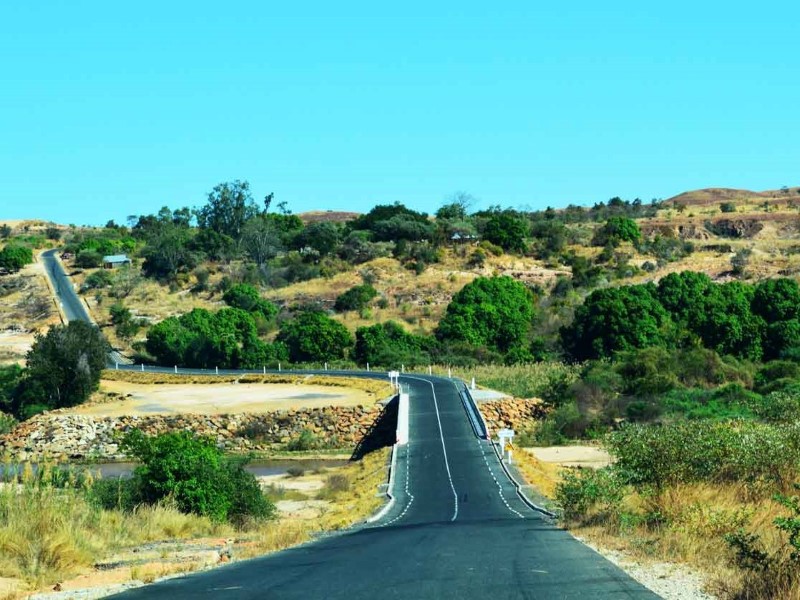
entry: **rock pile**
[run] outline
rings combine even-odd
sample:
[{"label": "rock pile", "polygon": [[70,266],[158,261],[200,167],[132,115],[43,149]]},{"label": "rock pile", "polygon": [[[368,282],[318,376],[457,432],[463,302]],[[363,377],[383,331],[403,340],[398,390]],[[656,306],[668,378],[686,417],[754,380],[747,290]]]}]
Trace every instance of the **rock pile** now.
[{"label": "rock pile", "polygon": [[119,436],[136,427],[148,435],[185,430],[214,439],[219,447],[227,451],[255,451],[266,450],[274,444],[285,443],[297,438],[304,430],[311,432],[318,443],[325,446],[350,447],[358,443],[378,418],[383,407],[377,404],[372,406],[326,407],[290,410],[253,414],[192,415],[188,414],[170,415],[105,417],[67,414],[54,411],[36,416],[22,423],[9,433],[0,437],[0,451],[18,460],[36,460],[44,458],[62,458],[125,459],[119,447]]},{"label": "rock pile", "polygon": [[537,421],[545,417],[546,411],[541,400],[536,398],[529,399],[504,398],[480,402],[478,406],[487,424],[491,435],[495,435],[500,428],[511,428],[517,431],[528,429]]}]

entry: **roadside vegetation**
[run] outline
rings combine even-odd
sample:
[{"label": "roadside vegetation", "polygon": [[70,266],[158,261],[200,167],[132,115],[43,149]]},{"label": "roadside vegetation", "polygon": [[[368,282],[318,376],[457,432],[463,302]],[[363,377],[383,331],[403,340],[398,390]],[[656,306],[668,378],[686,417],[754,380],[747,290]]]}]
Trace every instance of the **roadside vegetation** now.
[{"label": "roadside vegetation", "polygon": [[[246,181],[232,181],[214,186],[203,205],[132,216],[125,227],[111,221],[103,228],[0,229],[0,294],[11,287],[35,249],[59,244],[66,264],[111,344],[138,361],[169,366],[219,368],[309,367],[393,369],[444,370],[519,397],[540,397],[548,416],[518,437],[527,445],[551,445],[586,439],[609,447],[617,462],[603,470],[552,477],[550,486],[571,526],[616,537],[643,554],[661,553],[711,569],[724,596],[757,598],[796,594],[795,565],[799,505],[793,484],[800,479],[795,424],[800,418],[800,251],[790,235],[800,209],[796,188],[750,195],[728,190],[707,190],[682,195],[668,202],[614,199],[587,207],[522,211],[495,206],[473,212],[468,194],[456,194],[430,216],[395,202],[346,219],[305,221],[269,195],[256,202]],[[25,366],[0,369],[1,429],[43,410],[82,403],[96,386],[106,349],[99,332],[71,325],[38,336]],[[132,265],[111,271],[100,268],[104,254],[129,254]],[[218,481],[229,481],[233,466],[220,458]],[[313,449],[314,440],[301,436],[291,442],[298,449]],[[552,474],[531,464],[528,475],[546,481]],[[327,495],[346,494],[347,485],[331,481]],[[208,497],[216,521],[225,512]],[[157,452],[143,443],[131,451]],[[134,496],[134,504],[156,495]]]},{"label": "roadside vegetation", "polygon": [[[309,521],[281,517],[274,505],[286,493],[276,488],[261,489],[254,476],[243,470],[244,459],[226,457],[210,442],[183,432],[148,438],[134,431],[124,441],[141,463],[130,479],[94,479],[91,473],[61,464],[40,464],[36,470],[29,464],[3,463],[4,480],[0,492],[0,576],[18,579],[34,589],[86,572],[112,555],[145,543],[206,537],[234,539],[236,556],[242,559],[304,542],[319,533],[347,527],[370,516],[384,500],[375,492],[386,479],[387,451],[378,451],[327,475],[325,486],[313,496],[327,501],[320,518]],[[173,571],[156,565],[133,569],[130,576],[148,581]],[[201,568],[201,564],[182,565],[182,570]]]}]

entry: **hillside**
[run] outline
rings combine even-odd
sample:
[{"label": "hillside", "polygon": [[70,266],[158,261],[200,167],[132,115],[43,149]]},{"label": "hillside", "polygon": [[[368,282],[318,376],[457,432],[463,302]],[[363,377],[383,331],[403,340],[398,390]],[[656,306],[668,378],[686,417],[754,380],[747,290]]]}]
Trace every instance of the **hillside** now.
[{"label": "hillside", "polygon": [[[592,288],[655,281],[670,273],[691,270],[705,272],[718,282],[736,279],[749,281],[800,274],[800,188],[756,192],[723,188],[710,188],[682,193],[659,204],[645,205],[614,199],[590,208],[571,207],[551,212],[482,211],[469,216],[457,203],[443,208],[437,220],[397,205],[378,206],[368,214],[316,210],[298,215],[269,215],[274,227],[286,229],[275,243],[283,249],[258,268],[243,246],[226,250],[224,256],[214,257],[211,249],[196,244],[198,228],[188,225],[188,209],[141,217],[132,231],[122,227],[83,229],[55,227],[43,221],[9,223],[10,238],[39,248],[58,244],[72,252],[63,260],[75,284],[113,345],[131,356],[138,356],[150,325],[198,308],[214,311],[225,306],[223,291],[241,280],[256,285],[264,298],[277,304],[282,312],[276,324],[260,326],[261,338],[272,341],[280,325],[299,307],[321,307],[349,330],[393,320],[415,334],[429,335],[435,330],[454,294],[479,276],[508,275],[538,291],[544,315],[537,324],[537,333],[548,338],[570,320],[573,309]],[[643,244],[622,243],[609,250],[594,240],[609,217],[630,216],[641,231]],[[524,224],[523,252],[494,245],[489,223],[507,218]],[[376,289],[376,297],[360,310],[333,311],[337,296],[365,282]],[[134,268],[110,272],[92,265],[99,255],[126,252],[134,258]],[[563,308],[553,311],[548,293],[571,278],[576,294],[555,303]],[[111,308],[120,304],[128,310],[135,325],[123,333],[112,319]],[[183,249],[159,247],[166,232],[183,238]],[[160,275],[147,266],[172,254],[176,256],[156,268],[175,269]],[[734,273],[731,260],[739,253],[746,257],[747,267]],[[330,247],[319,246],[326,235],[333,236]],[[29,330],[41,328],[40,322],[21,326]],[[352,232],[355,222],[367,230]],[[393,242],[391,236],[410,237]],[[20,360],[17,352],[6,359]],[[58,240],[44,239],[48,232]],[[19,310],[12,314],[25,320]]]}]

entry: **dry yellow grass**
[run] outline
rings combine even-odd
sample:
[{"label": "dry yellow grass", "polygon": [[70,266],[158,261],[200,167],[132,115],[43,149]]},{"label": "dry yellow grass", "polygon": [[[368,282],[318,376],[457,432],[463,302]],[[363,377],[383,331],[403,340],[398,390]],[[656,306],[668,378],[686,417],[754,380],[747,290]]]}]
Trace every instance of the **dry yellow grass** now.
[{"label": "dry yellow grass", "polygon": [[533,487],[538,492],[550,499],[554,497],[556,486],[560,480],[560,474],[561,468],[557,465],[546,463],[538,459],[533,455],[520,448],[516,448],[513,453],[512,459],[517,469],[522,475],[526,483]]},{"label": "dry yellow grass", "polygon": [[135,371],[113,370],[109,369],[102,372],[101,380],[110,381],[120,381],[135,384],[201,384],[208,385],[238,383],[287,384],[299,386],[310,385],[348,388],[365,392],[376,400],[381,400],[389,396],[394,392],[388,381],[353,377],[341,377],[299,374],[271,375],[250,374],[244,375],[186,375],[167,373],[152,373]]},{"label": "dry yellow grass", "polygon": [[[381,449],[328,475],[330,483],[322,490],[331,507],[317,520],[287,519],[265,522],[245,531],[237,531],[227,524],[215,523],[204,517],[184,514],[167,505],[142,506],[130,513],[114,510],[103,510],[88,501],[81,488],[58,488],[38,483],[29,464],[18,478],[0,487],[0,577],[22,582],[30,587],[48,586],[81,575],[71,586],[92,587],[92,565],[105,561],[130,558],[132,549],[142,544],[168,541],[180,551],[191,539],[228,541],[235,559],[246,558],[286,548],[307,541],[320,532],[341,529],[364,520],[378,508],[383,500],[377,494],[378,486],[386,481],[389,449]],[[195,560],[186,562],[168,560],[170,551],[163,549],[160,561],[156,555],[143,564],[122,568],[122,577],[149,582],[161,577],[206,567],[215,562]],[[110,583],[103,573],[97,572],[96,585]],[[9,590],[8,597],[15,597],[16,592]]]},{"label": "dry yellow grass", "polygon": [[[717,484],[698,483],[681,485],[648,494],[629,493],[622,499],[619,515],[610,515],[595,508],[578,523],[568,523],[569,529],[602,547],[617,549],[643,561],[654,560],[684,563],[707,574],[710,590],[722,598],[748,598],[759,599],[800,597],[800,587],[789,566],[794,564],[789,557],[791,548],[787,544],[787,535],[776,528],[774,522],[776,518],[787,515],[787,509],[767,495],[755,494],[753,488],[743,483]],[[757,548],[773,557],[773,563],[764,570],[748,570],[736,566],[734,552],[723,536],[741,530],[758,536]]]}]

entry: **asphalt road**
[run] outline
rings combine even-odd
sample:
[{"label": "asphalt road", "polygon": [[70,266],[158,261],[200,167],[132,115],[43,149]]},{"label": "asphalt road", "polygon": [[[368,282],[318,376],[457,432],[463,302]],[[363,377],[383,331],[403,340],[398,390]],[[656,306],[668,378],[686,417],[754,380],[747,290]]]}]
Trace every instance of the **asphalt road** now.
[{"label": "asphalt road", "polygon": [[[393,493],[396,501],[379,521],[285,551],[142,587],[112,597],[128,600],[202,598],[241,599],[433,599],[465,598],[530,599],[659,598],[605,559],[554,525],[550,519],[522,503],[502,469],[489,443],[476,434],[458,390],[461,383],[445,378],[405,375],[399,381],[410,392],[410,442],[398,449]],[[45,266],[55,283],[68,318],[89,319],[51,251],[44,255]]]},{"label": "asphalt road", "polygon": [[57,299],[60,303],[67,321],[80,320],[91,322],[87,311],[83,303],[75,292],[72,286],[72,282],[64,271],[57,258],[58,250],[49,250],[41,254],[45,271],[53,286],[56,292]]},{"label": "asphalt road", "polygon": [[223,598],[228,599],[385,599],[494,598],[501,599],[632,598],[658,598],[599,555],[552,524],[550,520],[523,503],[504,474],[488,441],[477,438],[453,380],[419,376],[402,376],[400,382],[410,390],[410,443],[399,450],[394,487],[395,505],[379,522],[296,548],[260,558],[239,562],[198,574],[172,579],[114,596],[121,599]]}]

